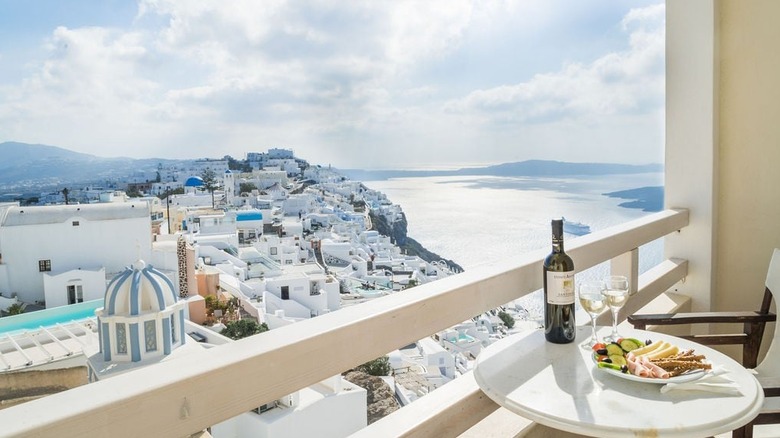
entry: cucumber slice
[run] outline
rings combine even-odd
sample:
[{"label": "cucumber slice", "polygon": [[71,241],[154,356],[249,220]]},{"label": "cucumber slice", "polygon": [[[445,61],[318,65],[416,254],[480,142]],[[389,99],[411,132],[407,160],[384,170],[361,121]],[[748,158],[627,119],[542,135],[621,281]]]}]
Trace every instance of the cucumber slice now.
[{"label": "cucumber slice", "polygon": [[632,338],[625,338],[620,341],[620,346],[625,352],[629,352],[635,350],[644,346],[644,343],[636,339]]},{"label": "cucumber slice", "polygon": [[627,362],[625,358],[622,354],[618,355],[610,355],[609,358],[613,364],[620,366],[627,365]]},{"label": "cucumber slice", "polygon": [[620,344],[615,343],[611,343],[606,346],[607,353],[609,356],[616,355],[623,355],[624,351]]}]

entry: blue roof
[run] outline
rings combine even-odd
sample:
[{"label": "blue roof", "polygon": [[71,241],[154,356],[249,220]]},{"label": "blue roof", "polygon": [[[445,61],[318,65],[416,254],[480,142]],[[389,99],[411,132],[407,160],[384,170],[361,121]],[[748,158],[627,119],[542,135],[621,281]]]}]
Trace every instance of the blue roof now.
[{"label": "blue roof", "polygon": [[262,220],[263,218],[262,213],[258,211],[247,211],[245,212],[238,212],[236,218],[237,221],[241,221]]},{"label": "blue roof", "polygon": [[205,184],[202,178],[197,176],[190,176],[186,181],[184,185],[186,187],[200,187],[205,185]]},{"label": "blue roof", "polygon": [[104,307],[109,315],[137,316],[148,311],[160,312],[178,300],[173,283],[163,273],[149,265],[139,261],[112,279],[108,286],[104,300]]}]

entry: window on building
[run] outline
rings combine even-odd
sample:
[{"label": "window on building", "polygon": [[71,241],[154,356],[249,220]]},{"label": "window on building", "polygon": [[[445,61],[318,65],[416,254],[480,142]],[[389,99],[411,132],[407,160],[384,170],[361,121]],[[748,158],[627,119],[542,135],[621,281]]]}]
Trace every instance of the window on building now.
[{"label": "window on building", "polygon": [[281,286],[281,298],[284,300],[289,300],[289,286]]},{"label": "window on building", "polygon": [[47,272],[51,271],[51,260],[39,260],[39,271],[42,272]]},{"label": "window on building", "polygon": [[84,301],[82,285],[68,285],[67,288],[68,300],[68,304],[73,304],[80,303]]},{"label": "window on building", "polygon": [[78,221],[72,221],[72,226],[79,226],[80,224],[80,222]]},{"label": "window on building", "polygon": [[149,352],[156,351],[157,349],[156,321],[152,320],[153,321],[144,321],[144,329],[145,343],[146,351]]},{"label": "window on building", "polygon": [[273,255],[277,255],[277,247],[271,247],[270,250],[270,254]]},{"label": "window on building", "polygon": [[123,323],[116,323],[116,349],[118,354],[127,354],[127,346],[126,325]]}]

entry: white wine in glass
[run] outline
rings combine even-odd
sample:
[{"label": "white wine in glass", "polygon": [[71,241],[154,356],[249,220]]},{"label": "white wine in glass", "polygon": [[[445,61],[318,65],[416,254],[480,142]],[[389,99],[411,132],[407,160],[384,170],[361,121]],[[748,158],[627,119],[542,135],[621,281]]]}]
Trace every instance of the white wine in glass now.
[{"label": "white wine in glass", "polygon": [[602,292],[605,298],[606,303],[610,309],[613,317],[612,332],[607,339],[613,342],[617,342],[621,337],[617,329],[617,323],[619,310],[623,307],[628,298],[628,279],[624,276],[608,276],[604,282],[604,288]]},{"label": "white wine in glass", "polygon": [[596,318],[605,311],[607,307],[606,298],[603,294],[604,284],[599,281],[588,281],[581,284],[579,288],[579,301],[582,307],[589,315],[591,319],[592,336],[588,342],[582,344],[582,348],[590,349],[596,344],[601,342],[597,336],[596,327]]}]

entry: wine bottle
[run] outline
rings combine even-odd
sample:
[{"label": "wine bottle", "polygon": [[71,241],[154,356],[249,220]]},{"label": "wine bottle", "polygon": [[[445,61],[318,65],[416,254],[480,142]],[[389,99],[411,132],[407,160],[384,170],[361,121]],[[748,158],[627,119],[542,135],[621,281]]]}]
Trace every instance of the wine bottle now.
[{"label": "wine bottle", "polygon": [[543,266],[544,277],[545,323],[545,337],[547,341],[554,343],[571,343],[575,338],[576,332],[574,300],[575,296],[575,286],[574,265],[572,259],[564,252],[563,235],[563,219],[552,219],[552,252],[545,258]]}]

